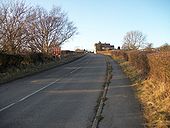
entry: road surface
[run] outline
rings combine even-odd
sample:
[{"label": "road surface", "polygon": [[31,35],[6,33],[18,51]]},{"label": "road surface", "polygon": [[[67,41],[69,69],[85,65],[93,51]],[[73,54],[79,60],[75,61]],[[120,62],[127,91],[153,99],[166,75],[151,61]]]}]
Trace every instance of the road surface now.
[{"label": "road surface", "polygon": [[88,54],[84,57],[76,61],[41,73],[31,76],[20,79],[14,81],[0,86],[0,128],[85,128],[89,127],[94,116],[94,111],[96,104],[97,99],[102,89],[105,77],[106,67],[105,57],[101,55]]},{"label": "road surface", "polygon": [[107,99],[105,102],[105,104],[103,110],[102,115],[104,118],[99,123],[99,128],[144,128],[144,122],[143,115],[141,111],[141,107],[137,99],[134,94],[134,90],[132,86],[132,84],[125,74],[123,72],[121,68],[118,63],[110,59],[110,63],[112,66],[112,79],[111,79],[106,97]]}]

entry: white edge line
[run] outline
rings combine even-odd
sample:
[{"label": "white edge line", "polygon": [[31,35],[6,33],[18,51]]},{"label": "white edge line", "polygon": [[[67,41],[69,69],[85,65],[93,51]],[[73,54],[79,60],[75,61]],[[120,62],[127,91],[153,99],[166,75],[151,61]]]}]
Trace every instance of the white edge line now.
[{"label": "white edge line", "polygon": [[10,104],[5,107],[1,109],[0,108],[0,112],[4,111],[4,110],[9,108],[14,105],[16,104],[14,103],[12,103]]},{"label": "white edge line", "polygon": [[28,95],[15,102],[8,105],[1,109],[0,108],[0,112],[1,112],[11,107],[17,103],[21,102],[32,96],[37,93],[46,88],[58,81],[61,79],[58,79],[53,82],[43,87]]},{"label": "white edge line", "polygon": [[[43,87],[28,95],[15,102],[8,105],[3,108],[0,109],[0,113],[1,112],[15,105],[15,104],[23,101],[37,93],[41,91],[42,90],[43,90],[48,87],[57,82],[61,80],[62,79],[59,79],[55,80],[56,81],[49,83],[51,84],[47,84],[47,85]],[[71,74],[76,71],[80,69],[80,67],[78,67],[78,68],[70,72],[70,74]]]},{"label": "white edge line", "polygon": [[74,70],[70,72],[71,74],[80,69],[80,67],[79,67]]}]

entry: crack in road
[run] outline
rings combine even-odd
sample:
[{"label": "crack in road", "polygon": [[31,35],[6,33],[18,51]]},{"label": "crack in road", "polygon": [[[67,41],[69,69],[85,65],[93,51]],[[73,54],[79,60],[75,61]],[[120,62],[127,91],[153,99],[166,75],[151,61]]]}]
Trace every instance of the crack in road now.
[{"label": "crack in road", "polygon": [[106,76],[104,84],[104,88],[102,92],[102,95],[99,97],[100,101],[98,106],[97,111],[95,115],[94,119],[92,123],[92,127],[90,128],[97,128],[100,121],[104,118],[101,114],[102,114],[102,111],[104,107],[104,103],[107,99],[106,95],[107,93],[111,78],[112,78],[112,67],[109,61],[108,57],[106,57],[105,61],[106,59],[106,67],[107,65],[106,70]]}]

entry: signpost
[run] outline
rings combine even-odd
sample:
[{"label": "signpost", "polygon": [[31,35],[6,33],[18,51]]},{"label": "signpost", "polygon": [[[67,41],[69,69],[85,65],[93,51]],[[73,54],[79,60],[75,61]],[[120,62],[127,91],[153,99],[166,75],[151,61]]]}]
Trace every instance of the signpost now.
[{"label": "signpost", "polygon": [[59,57],[60,59],[61,55],[61,47],[57,47],[53,48],[53,54],[55,57]]}]

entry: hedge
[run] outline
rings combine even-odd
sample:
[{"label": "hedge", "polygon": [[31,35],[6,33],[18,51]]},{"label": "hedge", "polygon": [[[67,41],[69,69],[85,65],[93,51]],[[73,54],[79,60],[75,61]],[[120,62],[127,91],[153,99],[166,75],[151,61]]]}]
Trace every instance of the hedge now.
[{"label": "hedge", "polygon": [[54,60],[55,59],[51,56],[41,53],[32,53],[25,55],[15,54],[17,55],[8,54],[4,53],[0,53],[0,72],[5,72],[5,71],[7,68],[18,67],[25,65],[34,64],[46,63]]},{"label": "hedge", "polygon": [[157,81],[165,83],[170,83],[170,51],[168,52],[159,52],[151,54],[148,55],[148,57],[150,69],[149,77]]},{"label": "hedge", "polygon": [[128,55],[128,59],[130,63],[138,69],[142,71],[142,73],[144,76],[148,75],[149,71],[150,71],[150,67],[148,61],[147,54],[151,53],[150,52],[142,51],[131,51],[127,53]]}]

